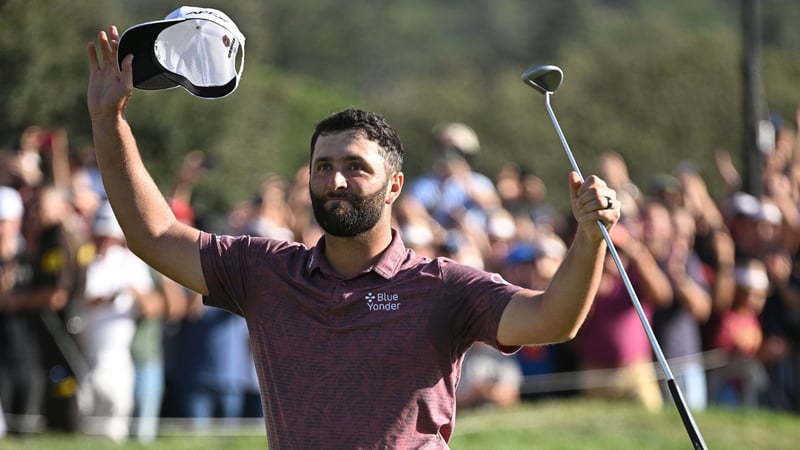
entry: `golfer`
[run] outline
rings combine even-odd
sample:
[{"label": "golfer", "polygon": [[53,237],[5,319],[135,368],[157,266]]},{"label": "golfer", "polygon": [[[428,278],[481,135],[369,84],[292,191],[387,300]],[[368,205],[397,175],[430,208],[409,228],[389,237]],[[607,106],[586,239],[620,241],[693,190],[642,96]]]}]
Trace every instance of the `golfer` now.
[{"label": "golfer", "polygon": [[88,45],[90,72],[88,103],[98,161],[106,191],[132,251],[167,276],[204,295],[205,303],[242,315],[247,321],[259,379],[269,448],[446,448],[454,430],[456,389],[463,355],[475,341],[484,342],[510,354],[523,345],[555,343],[573,338],[589,310],[599,282],[606,248],[597,220],[611,228],[620,217],[615,192],[594,175],[582,182],[576,172],[569,175],[570,202],[578,225],[572,247],[546,291],[532,291],[508,284],[497,274],[488,273],[441,258],[424,259],[406,248],[391,224],[392,205],[401,194],[404,182],[402,145],[396,133],[379,114],[357,110],[341,111],[320,121],[311,139],[309,188],[316,218],[325,234],[312,249],[297,243],[246,236],[233,237],[210,234],[178,222],[145,167],[123,110],[132,93],[132,57],[128,55],[117,65],[119,32],[113,26]]}]

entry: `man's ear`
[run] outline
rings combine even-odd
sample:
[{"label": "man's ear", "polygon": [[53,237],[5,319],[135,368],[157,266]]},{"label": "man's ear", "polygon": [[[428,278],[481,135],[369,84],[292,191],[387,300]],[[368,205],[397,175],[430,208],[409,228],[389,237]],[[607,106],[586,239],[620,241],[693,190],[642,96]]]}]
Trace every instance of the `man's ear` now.
[{"label": "man's ear", "polygon": [[386,204],[393,204],[395,200],[400,196],[404,182],[404,175],[402,171],[395,171],[390,177],[386,199]]}]

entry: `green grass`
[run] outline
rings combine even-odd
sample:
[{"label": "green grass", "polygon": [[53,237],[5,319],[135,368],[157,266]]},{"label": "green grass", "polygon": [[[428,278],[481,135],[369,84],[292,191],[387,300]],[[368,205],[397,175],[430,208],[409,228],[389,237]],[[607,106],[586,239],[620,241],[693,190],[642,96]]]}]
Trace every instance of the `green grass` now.
[{"label": "green grass", "polygon": [[[529,403],[513,410],[464,412],[457,417],[456,434],[451,441],[451,447],[458,450],[479,449],[669,449],[691,449],[692,445],[675,408],[668,404],[661,412],[653,414],[634,404],[581,400]],[[707,411],[692,413],[709,449],[743,450],[762,449],[796,449],[800,444],[800,417],[764,411],[711,409]]]},{"label": "green grass", "polygon": [[[668,404],[660,413],[652,414],[634,404],[573,399],[530,403],[506,410],[485,409],[459,412],[455,434],[450,444],[454,450],[529,449],[688,449],[692,447],[676,410]],[[694,413],[695,419],[710,449],[742,450],[761,449],[800,449],[800,416],[783,414],[760,410],[733,410],[711,409],[707,411]],[[251,430],[245,436],[164,436],[147,446],[136,443],[116,444],[86,436],[42,435],[26,439],[10,438],[0,441],[0,448],[7,450],[37,449],[60,450],[146,449],[151,450],[244,450],[265,448],[265,437],[257,431]]]}]

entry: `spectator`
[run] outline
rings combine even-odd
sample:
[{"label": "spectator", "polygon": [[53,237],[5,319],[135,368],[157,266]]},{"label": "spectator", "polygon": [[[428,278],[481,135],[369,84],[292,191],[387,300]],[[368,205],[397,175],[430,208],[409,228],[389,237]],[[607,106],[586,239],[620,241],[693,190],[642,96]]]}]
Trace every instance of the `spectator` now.
[{"label": "spectator", "polygon": [[15,415],[21,419],[10,422],[10,433],[26,434],[34,431],[36,425],[34,418],[42,413],[45,383],[37,332],[39,323],[38,315],[31,311],[17,310],[13,305],[15,294],[19,292],[21,286],[30,282],[24,278],[31,273],[27,270],[22,270],[26,264],[23,253],[24,244],[21,231],[24,208],[20,194],[14,188],[4,186],[0,188],[0,404],[6,413]]},{"label": "spectator", "polygon": [[[506,261],[500,272],[510,283],[534,289],[544,289],[549,283],[566,254],[567,248],[563,241],[556,235],[543,232],[529,241],[523,240],[516,242],[509,251]],[[540,375],[551,373],[575,370],[573,350],[570,342],[544,346],[526,346],[514,355],[519,365],[523,376]],[[533,389],[532,392],[521,391],[521,399],[526,400],[533,400],[548,396]]]},{"label": "spectator", "polygon": [[608,180],[609,186],[618,191],[618,198],[623,209],[622,213],[624,217],[632,218],[639,215],[638,207],[643,199],[642,193],[639,187],[631,180],[626,162],[623,156],[615,151],[608,150],[600,153],[598,159],[599,175]]},{"label": "spectator", "polygon": [[[694,219],[683,207],[675,207],[671,210],[657,200],[642,204],[643,241],[669,279],[674,297],[668,306],[656,308],[653,315],[653,329],[666,358],[670,359],[677,383],[684,395],[689,407],[698,410],[705,409],[707,402],[707,388],[702,356],[703,345],[700,326],[705,324],[711,314],[712,302],[704,268],[694,250]],[[665,399],[670,395],[664,392]]]},{"label": "spectator", "polygon": [[522,172],[522,192],[523,198],[529,206],[529,215],[538,228],[545,232],[553,233],[564,226],[563,218],[547,200],[547,188],[543,180],[535,174]]},{"label": "spectator", "polygon": [[486,210],[499,206],[501,202],[491,179],[472,170],[469,160],[480,150],[479,140],[473,129],[457,122],[436,127],[434,131],[437,155],[431,172],[417,179],[410,184],[408,194],[422,203],[426,208],[431,216],[446,228],[452,228],[459,222],[476,229],[484,230],[487,225]]},{"label": "spectator", "polygon": [[566,255],[567,247],[560,237],[542,233],[532,241],[518,241],[512,245],[507,255],[505,263],[499,270],[510,283],[534,289],[545,289],[554,275],[555,271]]},{"label": "spectator", "polygon": [[758,317],[764,306],[769,286],[769,281],[764,263],[756,258],[737,263],[735,275],[736,285],[735,297],[732,307],[723,314],[715,331],[713,341],[714,347],[722,350],[729,360],[725,366],[709,372],[709,390],[712,401],[719,404],[731,406],[758,407],[759,397],[767,386],[767,377],[763,364],[756,358],[763,342],[763,334]]},{"label": "spectator", "polygon": [[482,250],[484,265],[487,270],[494,271],[499,271],[507,257],[510,250],[514,244],[518,239],[518,232],[515,219],[505,208],[498,206],[485,211],[487,218],[486,229],[476,233],[482,236],[486,236]]},{"label": "spectator", "polygon": [[[637,401],[653,412],[664,404],[652,363],[653,354],[648,340],[613,259],[607,254],[603,273],[593,307],[576,338],[575,345],[581,367],[585,370],[611,370],[609,379],[603,379],[603,385],[599,386],[587,378],[586,393],[592,396],[629,399]],[[635,239],[625,225],[620,223],[612,230],[611,237],[619,252],[620,259],[628,272],[631,282],[641,301],[644,312],[651,320],[653,308],[668,306],[673,297],[669,280],[645,245]]]},{"label": "spectator", "polygon": [[[648,183],[647,191],[650,198],[654,199],[664,204],[670,210],[684,206],[684,199],[683,190],[679,180],[673,175],[665,173],[658,173],[651,178]],[[644,203],[644,198],[641,203]]]},{"label": "spectator", "polygon": [[495,186],[499,197],[501,201],[501,205],[513,214],[527,214],[527,206],[524,202],[523,198],[522,175],[522,169],[517,163],[509,162],[502,165],[495,176]]},{"label": "spectator", "polygon": [[485,263],[483,256],[482,245],[475,241],[474,233],[467,230],[456,228],[452,228],[447,230],[446,234],[437,252],[438,255],[447,257],[465,265],[481,269],[485,267]]},{"label": "spectator", "polygon": [[796,272],[797,263],[793,261],[788,251],[782,250],[769,253],[764,260],[770,286],[764,307],[759,317],[763,335],[763,343],[759,351],[758,358],[763,363],[770,381],[762,400],[762,405],[778,410],[787,411],[800,411],[800,394],[796,374],[800,366],[796,367],[793,353],[797,351],[800,326],[800,281]]},{"label": "spectator", "polygon": [[158,433],[158,423],[164,391],[163,328],[169,309],[167,301],[165,284],[169,281],[150,267],[149,271],[154,286],[152,294],[139,298],[136,320],[136,326],[130,350],[134,367],[133,408],[132,415],[135,419],[131,434],[142,444],[151,443]]},{"label": "spectator", "polygon": [[561,218],[550,204],[546,202],[547,188],[542,179],[532,173],[526,171],[513,163],[508,163],[501,167],[496,176],[496,188],[501,201],[501,205],[515,217],[524,217],[533,221],[538,228],[554,231],[563,226]]},{"label": "spectator", "polygon": [[26,245],[26,257],[31,276],[12,301],[12,308],[34,312],[39,316],[37,332],[41,347],[43,372],[47,375],[44,414],[47,426],[52,429],[67,432],[78,431],[80,420],[77,397],[79,383],[83,381],[87,371],[87,364],[78,344],[79,337],[86,327],[83,315],[83,298],[86,266],[91,260],[91,245],[78,237],[67,225],[71,220],[71,209],[64,192],[51,185],[40,185],[33,190],[30,203],[26,205],[26,214],[23,229]]},{"label": "spectator", "polygon": [[167,373],[171,380],[168,385],[177,403],[178,416],[194,418],[193,425],[198,429],[203,429],[214,417],[231,418],[241,417],[250,380],[248,371],[244,369],[252,359],[247,341],[246,324],[242,318],[222,310],[202,305],[199,297],[191,300],[196,312],[180,322],[169,337],[166,359]]},{"label": "spectator", "polygon": [[202,314],[202,300],[200,295],[184,287],[165,276],[160,279],[162,291],[165,297],[167,305],[167,320],[164,326],[163,334],[164,370],[164,395],[161,412],[161,416],[172,417],[181,417],[186,414],[181,406],[180,389],[184,373],[183,364],[178,359],[187,347],[182,332],[184,322],[198,320]]},{"label": "spectator", "polygon": [[695,240],[694,249],[706,269],[706,277],[710,282],[710,286],[712,302],[712,313],[708,321],[713,321],[716,314],[728,308],[732,300],[735,286],[733,274],[735,259],[735,245],[722,213],[709,192],[706,183],[691,164],[682,162],[675,173],[683,192],[683,206],[694,219]]},{"label": "spectator", "polygon": [[259,191],[254,200],[254,214],[246,228],[246,234],[290,241],[295,241],[293,229],[294,223],[292,212],[287,203],[287,186],[283,179],[276,175],[268,175],[260,187]]},{"label": "spectator", "polygon": [[430,216],[424,206],[414,198],[404,194],[397,200],[393,214],[396,225],[406,245],[418,254],[423,256],[434,257],[438,256],[437,251],[443,241],[446,231],[443,227]]},{"label": "spectator", "polygon": [[302,243],[309,247],[314,245],[322,235],[322,230],[316,222],[312,214],[311,199],[308,188],[309,176],[309,166],[305,163],[297,170],[288,190],[287,201],[289,207],[294,218],[293,225],[293,233],[297,241]]},{"label": "spectator", "polygon": [[129,422],[134,406],[135,371],[131,351],[131,346],[136,330],[137,304],[146,310],[151,304],[161,301],[154,287],[148,266],[126,248],[124,236],[109,205],[106,203],[97,210],[92,229],[92,236],[97,252],[87,269],[85,294],[87,327],[82,344],[90,365],[89,383],[85,387],[90,392],[92,405],[86,425],[89,432],[107,437],[117,442],[125,441],[129,434]]},{"label": "spectator", "polygon": [[735,242],[736,258],[748,260],[753,258],[761,259],[777,245],[782,217],[780,210],[773,203],[763,202],[759,198],[744,192],[737,192],[726,199],[724,209],[727,225]]},{"label": "spectator", "polygon": [[499,407],[505,407],[517,404],[520,400],[520,387],[522,380],[522,373],[519,365],[513,357],[503,354],[496,349],[477,341],[466,353],[462,365],[461,377],[456,394],[456,399],[459,407],[467,409],[471,408],[492,406]]}]

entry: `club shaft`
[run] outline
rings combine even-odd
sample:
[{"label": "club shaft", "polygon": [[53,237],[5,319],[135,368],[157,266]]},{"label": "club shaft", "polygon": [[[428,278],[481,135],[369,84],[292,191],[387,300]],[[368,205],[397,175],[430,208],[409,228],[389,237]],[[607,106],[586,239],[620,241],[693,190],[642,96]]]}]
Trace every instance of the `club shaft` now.
[{"label": "club shaft", "polygon": [[563,147],[568,157],[573,169],[579,176],[583,182],[583,176],[571,150],[557,119],[555,114],[551,106],[550,100],[551,92],[545,92],[545,105],[559,137]]},{"label": "club shaft", "polygon": [[[631,298],[632,302],[658,360],[664,371],[667,379],[674,379],[672,373],[654,334],[636,293],[631,283],[617,251],[605,226],[599,221],[597,221],[606,242],[610,253],[620,273],[622,279],[627,291]],[[569,159],[573,169],[579,176],[583,182],[583,177],[572,152],[566,139],[550,104],[550,93],[546,93],[545,97],[547,110],[555,127],[564,149]]]},{"label": "club shaft", "polygon": [[668,389],[677,408],[685,428],[689,436],[695,450],[707,450],[708,448],[690,411],[688,408],[680,390],[674,379],[669,379],[667,382]]},{"label": "club shaft", "polygon": [[[637,294],[623,265],[616,248],[612,241],[608,231],[602,222],[598,220],[598,224],[608,248],[617,268],[634,307],[656,357],[665,374],[669,390],[681,417],[695,449],[708,449],[681,394],[668,363],[645,314]],[[583,181],[584,179],[572,152],[550,104],[550,98],[551,92],[545,92],[545,105],[573,169]]]}]

